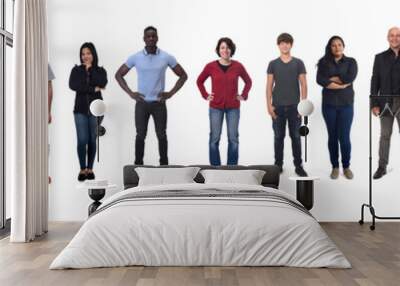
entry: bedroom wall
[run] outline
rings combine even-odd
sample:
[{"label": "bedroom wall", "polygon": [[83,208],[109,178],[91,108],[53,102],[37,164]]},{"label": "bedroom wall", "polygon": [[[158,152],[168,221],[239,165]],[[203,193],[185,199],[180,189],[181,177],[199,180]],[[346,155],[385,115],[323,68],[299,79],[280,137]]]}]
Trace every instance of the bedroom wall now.
[{"label": "bedroom wall", "polygon": [[[188,73],[189,79],[179,93],[168,102],[168,120],[169,154],[171,164],[208,164],[208,139],[209,125],[207,104],[201,97],[195,84],[196,78],[206,63],[216,58],[214,48],[219,37],[230,36],[237,45],[236,59],[244,64],[253,80],[253,86],[248,101],[242,105],[240,127],[240,164],[273,164],[273,137],[272,124],[265,107],[265,73],[269,60],[277,57],[276,36],[282,32],[290,32],[295,38],[293,55],[302,58],[308,71],[309,97],[316,106],[314,114],[310,117],[309,160],[304,166],[310,175],[320,176],[321,180],[316,183],[315,206],[312,212],[320,221],[353,221],[359,219],[360,205],[368,199],[368,103],[369,85],[374,54],[387,49],[386,34],[389,27],[400,24],[398,13],[399,1],[386,1],[379,5],[374,1],[353,1],[336,0],[328,1],[210,1],[151,0],[147,1],[51,0],[48,4],[50,62],[56,75],[54,83],[53,122],[50,127],[50,173],[53,179],[50,189],[49,210],[51,220],[84,220],[87,215],[87,206],[91,203],[86,191],[76,189],[79,168],[76,150],[76,137],[72,111],[75,94],[68,88],[69,73],[74,64],[79,62],[78,53],[80,45],[86,41],[95,42],[101,63],[108,71],[109,83],[103,95],[108,108],[104,124],[108,133],[100,139],[101,162],[94,165],[97,178],[105,178],[122,188],[122,167],[134,161],[134,103],[119,87],[114,79],[115,72],[130,54],[143,48],[142,35],[144,26],[153,25],[159,29],[159,46],[175,56]],[[356,83],[355,115],[352,131],[352,168],[355,174],[354,180],[348,181],[342,176],[336,182],[329,179],[330,166],[327,145],[327,133],[321,114],[321,89],[315,82],[317,60],[322,55],[327,40],[334,34],[342,35],[347,45],[345,53],[358,59],[359,73]],[[392,141],[390,172],[384,179],[374,183],[375,188],[374,197],[378,215],[397,215],[400,198],[398,186],[400,171],[400,142],[398,129],[395,125]],[[294,174],[292,163],[290,139],[286,138],[285,169],[281,179],[281,188],[294,195],[295,183],[287,179]],[[153,122],[150,121],[146,149],[145,164],[158,164],[158,151]],[[376,161],[379,122],[374,119],[374,170]],[[221,145],[222,158],[226,160],[226,131],[224,128]],[[133,90],[136,86],[136,74],[132,71],[127,78]],[[169,71],[167,75],[167,87],[171,87],[177,78]]]}]

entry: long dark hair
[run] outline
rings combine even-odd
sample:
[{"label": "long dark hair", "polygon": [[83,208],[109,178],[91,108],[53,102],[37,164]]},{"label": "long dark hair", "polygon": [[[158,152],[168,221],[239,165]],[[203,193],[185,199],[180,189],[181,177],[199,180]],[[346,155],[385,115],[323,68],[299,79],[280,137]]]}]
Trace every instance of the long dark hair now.
[{"label": "long dark hair", "polygon": [[83,43],[80,49],[80,50],[79,56],[81,64],[83,64],[82,57],[82,51],[84,48],[88,48],[90,51],[93,57],[93,59],[92,66],[97,67],[98,65],[98,56],[96,50],[96,49],[93,43],[89,42],[84,42],[86,43]]},{"label": "long dark hair", "polygon": [[319,60],[318,65],[319,66],[323,63],[333,63],[334,59],[334,54],[333,56],[331,46],[333,42],[333,41],[338,40],[342,42],[343,47],[345,47],[345,45],[344,41],[340,36],[334,35],[329,40],[325,48],[325,53],[323,57]]}]

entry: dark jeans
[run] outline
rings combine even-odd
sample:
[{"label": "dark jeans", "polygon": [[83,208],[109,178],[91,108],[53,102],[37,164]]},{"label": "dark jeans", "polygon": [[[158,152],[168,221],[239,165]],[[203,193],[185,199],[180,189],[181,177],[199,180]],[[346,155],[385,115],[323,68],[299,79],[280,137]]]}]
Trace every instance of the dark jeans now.
[{"label": "dark jeans", "polygon": [[167,120],[167,110],[165,102],[137,102],[135,108],[136,141],[135,144],[135,165],[143,165],[143,161],[145,144],[145,140],[147,133],[148,124],[150,116],[152,116],[154,121],[156,134],[158,139],[159,147],[160,161],[160,165],[168,165],[168,157],[167,153],[168,145],[166,132]]},{"label": "dark jeans", "polygon": [[333,168],[339,168],[339,145],[340,143],[340,148],[343,168],[347,168],[350,166],[351,148],[350,134],[353,117],[354,112],[353,105],[337,106],[326,104],[322,104],[322,110],[323,116],[327,127],[328,135],[328,147],[330,155],[330,160]]},{"label": "dark jeans", "polygon": [[291,138],[292,146],[293,161],[295,166],[299,168],[302,164],[301,151],[301,143],[299,130],[301,123],[301,119],[298,114],[297,109],[297,105],[291,105],[287,106],[275,106],[275,111],[277,118],[273,120],[274,139],[275,159],[275,164],[283,167],[284,149],[284,139],[286,135],[286,122],[288,122],[289,134]]},{"label": "dark jeans", "polygon": [[228,150],[227,165],[238,165],[238,160],[239,138],[238,130],[240,115],[240,108],[228,109],[221,109],[209,108],[210,127],[209,150],[209,156],[210,164],[216,166],[221,165],[221,162],[219,148],[220,136],[221,136],[223,120],[225,114],[227,123],[228,145]]},{"label": "dark jeans", "polygon": [[96,117],[90,114],[74,113],[74,117],[77,135],[77,149],[81,171],[82,170],[87,168],[92,170],[96,154],[96,127],[97,129]]}]

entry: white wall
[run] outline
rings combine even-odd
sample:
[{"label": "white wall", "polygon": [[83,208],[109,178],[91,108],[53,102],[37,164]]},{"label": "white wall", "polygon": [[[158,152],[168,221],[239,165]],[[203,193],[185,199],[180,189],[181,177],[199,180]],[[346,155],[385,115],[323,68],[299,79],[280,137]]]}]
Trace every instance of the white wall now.
[{"label": "white wall", "polygon": [[[108,70],[109,83],[103,96],[109,108],[104,123],[107,130],[106,136],[101,138],[101,162],[94,165],[97,178],[106,178],[122,187],[122,167],[134,161],[134,103],[119,87],[114,78],[115,72],[130,54],[143,48],[142,35],[144,26],[153,25],[159,29],[159,46],[175,56],[188,73],[189,79],[176,96],[168,102],[168,117],[169,155],[171,164],[208,164],[208,106],[198,92],[195,82],[198,75],[206,63],[216,58],[214,48],[219,37],[230,36],[237,45],[236,59],[244,64],[253,80],[253,86],[248,101],[242,105],[240,128],[240,164],[272,164],[274,160],[272,124],[265,107],[265,73],[268,62],[279,55],[275,44],[277,35],[282,32],[290,32],[295,38],[293,54],[303,59],[308,70],[309,96],[315,103],[316,109],[310,120],[309,161],[305,166],[310,174],[320,176],[321,180],[316,185],[316,200],[313,214],[321,221],[359,220],[360,204],[368,199],[368,99],[370,78],[374,54],[387,49],[386,34],[389,27],[400,24],[399,15],[400,5],[398,1],[334,1],[239,1],[235,0],[225,1],[171,1],[153,0],[147,1],[53,0],[48,3],[50,60],[57,78],[54,82],[53,122],[50,128],[51,155],[50,162],[53,183],[50,188],[50,220],[84,220],[90,200],[85,192],[76,189],[79,166],[76,151],[76,137],[72,111],[75,94],[68,87],[68,78],[72,66],[79,61],[78,54],[80,45],[86,41],[93,41],[97,48],[101,64]],[[359,74],[355,84],[355,114],[352,132],[352,167],[356,178],[351,182],[342,177],[336,181],[329,180],[330,165],[327,144],[327,133],[321,114],[321,89],[315,82],[317,60],[323,53],[326,42],[334,34],[342,35],[347,45],[346,54],[357,59],[359,66]],[[390,173],[382,180],[375,184],[375,203],[378,215],[395,215],[400,201],[400,192],[396,186],[400,172],[398,127],[393,133]],[[290,139],[286,138],[285,171],[281,179],[281,188],[294,195],[294,183],[286,179],[293,174]],[[158,151],[153,122],[150,122],[146,148],[145,164],[158,164]],[[375,130],[373,152],[376,157],[379,129],[378,121],[374,120]],[[133,90],[136,86],[136,76],[133,70],[127,79]],[[226,136],[224,132],[221,144],[222,158],[226,160]],[[167,77],[167,87],[171,87],[177,78],[169,71]]]}]

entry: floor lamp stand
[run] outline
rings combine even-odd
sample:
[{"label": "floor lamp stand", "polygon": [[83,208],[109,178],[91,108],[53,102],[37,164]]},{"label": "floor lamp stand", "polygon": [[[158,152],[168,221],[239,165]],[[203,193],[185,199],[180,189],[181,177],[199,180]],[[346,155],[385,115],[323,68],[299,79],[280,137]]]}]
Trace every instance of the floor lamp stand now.
[{"label": "floor lamp stand", "polygon": [[299,132],[301,137],[302,136],[305,137],[304,140],[305,147],[304,150],[305,162],[307,162],[307,136],[309,132],[308,126],[308,116],[305,116],[303,117],[304,125],[300,126]]},{"label": "floor lamp stand", "polygon": [[387,220],[400,220],[400,217],[388,217],[380,216],[376,215],[375,209],[373,205],[372,194],[373,189],[372,184],[372,114],[371,110],[372,104],[372,100],[381,98],[382,99],[388,98],[399,97],[398,95],[384,95],[374,96],[370,95],[369,114],[369,202],[362,204],[361,209],[361,219],[359,220],[359,224],[362,225],[364,224],[364,208],[368,208],[372,217],[372,223],[370,226],[370,230],[375,230],[375,223],[376,219]]},{"label": "floor lamp stand", "polygon": [[100,117],[97,117],[97,133],[96,131],[97,137],[97,162],[99,162],[99,155],[100,151],[99,142],[100,132],[99,134],[100,122]]}]

